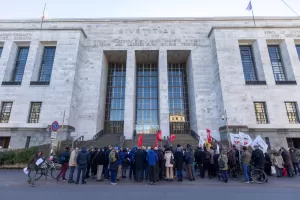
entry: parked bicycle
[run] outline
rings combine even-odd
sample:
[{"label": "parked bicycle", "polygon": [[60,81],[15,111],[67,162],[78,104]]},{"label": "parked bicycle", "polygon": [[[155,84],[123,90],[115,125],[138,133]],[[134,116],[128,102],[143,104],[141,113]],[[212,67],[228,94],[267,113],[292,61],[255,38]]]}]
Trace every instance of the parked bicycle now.
[{"label": "parked bicycle", "polygon": [[[264,171],[257,168],[251,169],[253,167],[250,167],[249,179],[255,182],[255,183],[262,184],[268,181],[267,176],[267,175]],[[242,167],[240,166],[236,166],[230,170],[230,178],[235,181],[242,179],[240,178],[244,176],[244,171]]]},{"label": "parked bicycle", "polygon": [[[56,179],[59,172],[60,166],[59,164],[52,160],[45,160],[37,170],[36,169],[35,180],[41,179],[40,178],[43,176],[45,176],[46,181],[48,176],[49,172],[51,176],[53,179]],[[31,171],[29,171],[28,176],[30,177],[32,175]]]}]

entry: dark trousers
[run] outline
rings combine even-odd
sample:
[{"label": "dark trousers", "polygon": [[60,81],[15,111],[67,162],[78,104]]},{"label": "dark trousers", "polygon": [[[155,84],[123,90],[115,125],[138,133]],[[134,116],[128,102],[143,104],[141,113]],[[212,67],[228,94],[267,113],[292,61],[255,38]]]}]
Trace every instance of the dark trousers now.
[{"label": "dark trousers", "polygon": [[143,179],[145,179],[145,180],[149,178],[149,166],[145,164],[144,166]]},{"label": "dark trousers", "polygon": [[182,182],[183,178],[182,169],[177,169],[177,176],[178,180],[181,180]]},{"label": "dark trousers", "polygon": [[131,180],[132,176],[135,177],[135,173],[136,173],[135,167],[133,163],[130,164],[129,177]]},{"label": "dark trousers", "polygon": [[87,167],[87,165],[78,165],[77,170],[77,176],[76,183],[79,183],[81,172],[82,174],[82,180],[80,181],[85,182],[86,173]]},{"label": "dark trousers", "polygon": [[74,173],[75,169],[75,166],[71,166],[70,169],[68,182],[73,182],[74,181],[73,178]]},{"label": "dark trousers", "polygon": [[165,176],[165,173],[166,171],[164,162],[162,162],[158,165],[160,166],[159,177],[160,180],[163,180]]},{"label": "dark trousers", "polygon": [[293,163],[293,166],[295,174],[297,175],[297,169],[300,175],[300,168],[299,163]]},{"label": "dark trousers", "polygon": [[108,165],[104,165],[103,168],[104,178],[107,179],[109,178],[109,174]]},{"label": "dark trousers", "polygon": [[212,178],[214,175],[214,164],[208,164],[208,174],[209,178]]},{"label": "dark trousers", "polygon": [[193,164],[187,164],[187,168],[188,176],[190,177],[187,177],[191,180],[194,180],[195,179],[194,174]]},{"label": "dark trousers", "polygon": [[155,175],[156,169],[156,165],[152,165],[154,166],[148,166],[149,172],[149,178],[150,182],[151,182],[155,183],[156,181]]},{"label": "dark trousers", "polygon": [[118,170],[110,170],[111,172],[111,181],[112,183],[116,183],[117,171]]},{"label": "dark trousers", "polygon": [[278,168],[277,166],[275,167],[276,171],[277,177],[282,177],[283,173],[283,169],[282,168]]},{"label": "dark trousers", "polygon": [[155,167],[155,180],[158,181],[159,181],[159,164],[157,163]]},{"label": "dark trousers", "polygon": [[122,166],[122,178],[126,178],[126,174],[128,166]]},{"label": "dark trousers", "polygon": [[200,174],[201,178],[204,178],[205,176],[205,172],[208,171],[209,165],[211,164],[207,163],[204,163],[200,168]]},{"label": "dark trousers", "polygon": [[95,164],[92,164],[91,167],[91,172],[92,176],[96,176],[97,172],[97,166],[99,165]]},{"label": "dark trousers", "polygon": [[141,182],[143,179],[143,170],[144,172],[143,168],[136,168],[135,175],[135,179],[137,182]]},{"label": "dark trousers", "polygon": [[60,172],[57,177],[59,179],[61,177],[65,180],[66,179],[65,176],[68,169],[68,163],[64,163],[63,165],[62,163],[62,167]]},{"label": "dark trousers", "polygon": [[220,170],[220,175],[223,180],[223,181],[228,182],[228,176],[229,178],[228,174],[228,171],[226,170]]},{"label": "dark trousers", "polygon": [[92,165],[88,164],[86,170],[86,178],[89,178],[90,176],[90,172],[91,166]]}]

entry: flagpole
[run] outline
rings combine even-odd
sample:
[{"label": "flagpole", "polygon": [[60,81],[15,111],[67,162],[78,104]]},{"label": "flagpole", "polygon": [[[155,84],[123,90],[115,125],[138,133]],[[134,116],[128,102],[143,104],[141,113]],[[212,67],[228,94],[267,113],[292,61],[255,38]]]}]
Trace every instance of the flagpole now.
[{"label": "flagpole", "polygon": [[42,29],[43,22],[44,20],[44,16],[46,7],[46,3],[45,3],[42,15],[42,19],[40,29]]},{"label": "flagpole", "polygon": [[252,6],[252,13],[254,25],[256,26],[255,18],[254,15],[254,11],[252,1],[250,1]]}]

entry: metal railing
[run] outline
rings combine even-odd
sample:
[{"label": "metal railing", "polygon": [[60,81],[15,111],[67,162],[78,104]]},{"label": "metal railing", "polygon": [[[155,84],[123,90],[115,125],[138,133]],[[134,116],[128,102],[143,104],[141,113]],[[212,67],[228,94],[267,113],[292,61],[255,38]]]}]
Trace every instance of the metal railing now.
[{"label": "metal railing", "polygon": [[80,137],[72,141],[73,142],[69,144],[65,147],[72,147],[73,148],[79,145],[80,142],[84,141],[84,136],[80,136]]},{"label": "metal railing", "polygon": [[123,147],[125,140],[125,136],[121,135],[120,138],[119,146],[122,147]]},{"label": "metal railing", "polygon": [[96,140],[103,135],[104,135],[104,131],[102,130],[100,131],[96,134],[93,136],[93,140]]},{"label": "metal railing", "polygon": [[194,131],[192,129],[190,134],[195,138],[195,139],[199,141],[200,140],[200,136]]}]

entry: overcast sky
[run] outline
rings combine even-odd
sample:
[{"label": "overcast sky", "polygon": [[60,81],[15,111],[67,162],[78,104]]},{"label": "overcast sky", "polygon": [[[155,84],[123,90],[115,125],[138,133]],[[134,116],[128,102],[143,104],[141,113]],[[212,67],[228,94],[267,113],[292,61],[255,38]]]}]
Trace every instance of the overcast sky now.
[{"label": "overcast sky", "polygon": [[[107,18],[130,17],[201,17],[224,16],[251,16],[251,12],[245,10],[250,0],[50,0],[46,1],[40,0],[0,0],[0,19],[9,19],[40,18],[43,10],[44,4],[47,3],[48,19],[55,18]],[[252,0],[253,7],[255,16],[297,16],[283,4],[281,0]],[[300,14],[300,0],[284,0],[299,14]]]}]

